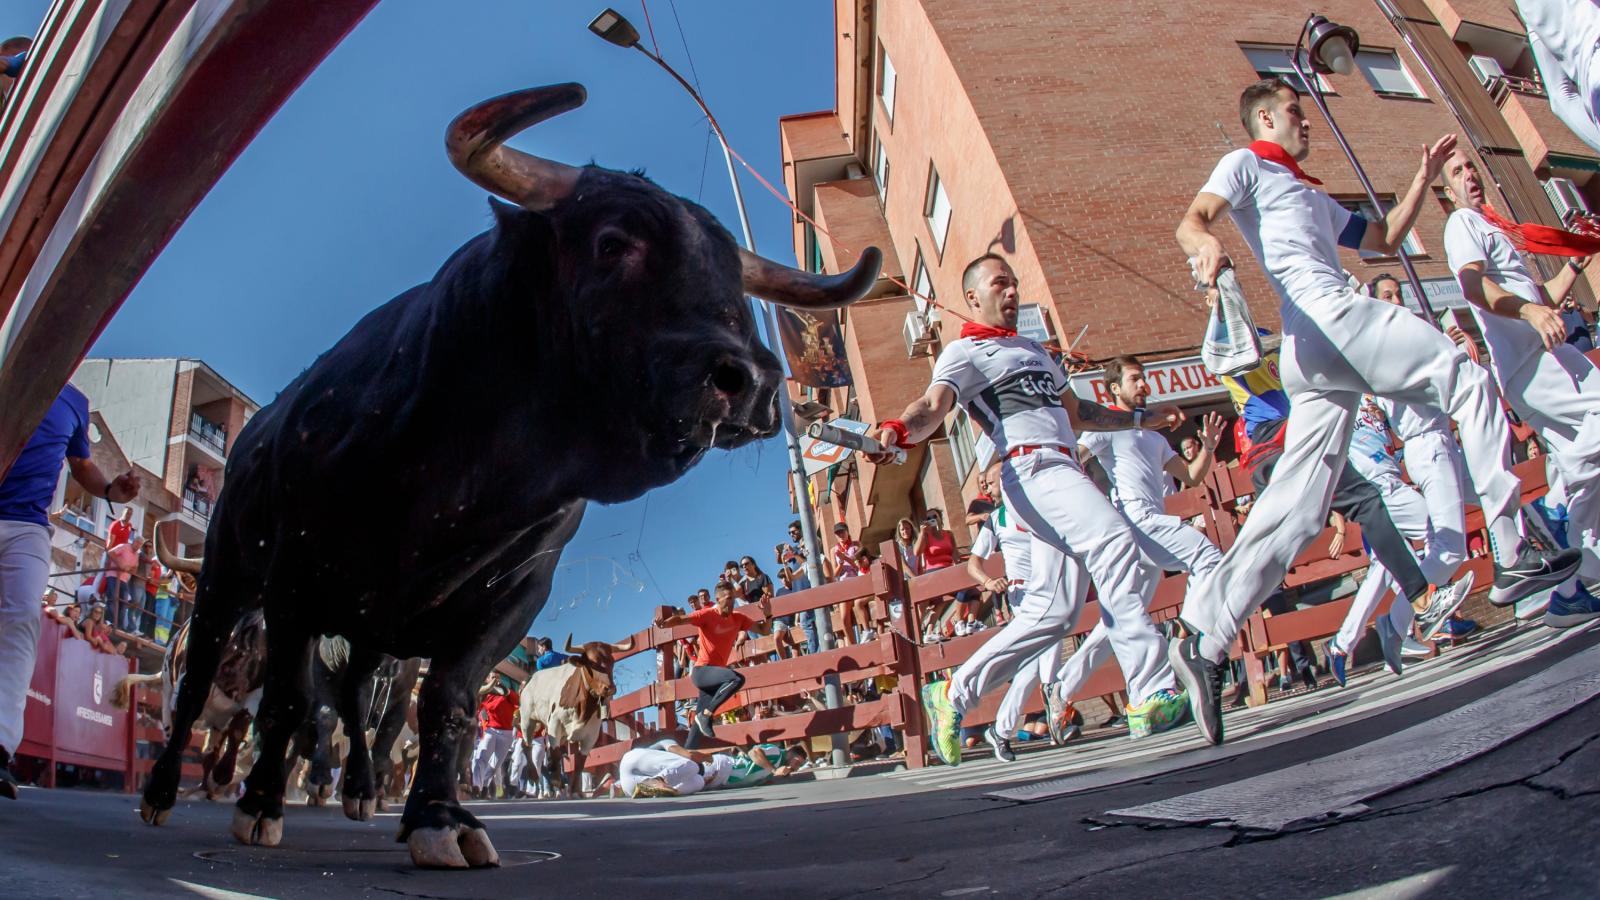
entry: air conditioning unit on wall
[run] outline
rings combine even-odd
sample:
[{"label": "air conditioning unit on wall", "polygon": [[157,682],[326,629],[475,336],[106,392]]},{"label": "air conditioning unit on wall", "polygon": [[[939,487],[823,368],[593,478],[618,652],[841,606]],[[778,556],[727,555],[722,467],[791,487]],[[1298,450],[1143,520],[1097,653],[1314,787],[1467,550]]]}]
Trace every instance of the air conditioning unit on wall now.
[{"label": "air conditioning unit on wall", "polygon": [[922,313],[912,310],[907,312],[903,325],[903,337],[905,341],[908,358],[924,357],[933,355],[937,337]]},{"label": "air conditioning unit on wall", "polygon": [[1481,55],[1471,55],[1468,61],[1470,67],[1482,85],[1488,89],[1494,82],[1505,77],[1505,71],[1498,61],[1492,57]]},{"label": "air conditioning unit on wall", "polygon": [[1574,217],[1589,214],[1588,204],[1575,183],[1569,179],[1561,177],[1552,177],[1542,184],[1551,202],[1564,224],[1569,223]]}]

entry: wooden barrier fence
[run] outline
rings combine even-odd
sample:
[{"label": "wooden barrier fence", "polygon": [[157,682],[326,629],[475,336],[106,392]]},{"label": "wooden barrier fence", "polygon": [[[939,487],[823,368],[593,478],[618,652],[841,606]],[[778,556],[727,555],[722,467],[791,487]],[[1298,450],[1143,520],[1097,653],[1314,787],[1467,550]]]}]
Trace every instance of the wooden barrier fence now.
[{"label": "wooden barrier fence", "polygon": [[[770,662],[776,647],[771,637],[747,641],[735,664],[747,682],[723,710],[771,700],[802,698],[817,692],[831,675],[846,685],[887,676],[893,685],[874,700],[717,726],[717,743],[745,746],[756,742],[801,740],[884,725],[903,733],[907,764],[914,769],[928,764],[919,690],[931,678],[966,661],[994,630],[924,645],[921,612],[948,596],[976,585],[964,564],[910,578],[901,570],[894,546],[886,542],[865,575],[785,595],[772,601],[775,618],[867,600],[871,623],[880,636],[866,643]],[[615,765],[628,748],[679,728],[675,704],[699,697],[688,676],[675,670],[674,643],[696,633],[691,626],[648,628],[633,635],[635,649],[617,658],[657,653],[657,681],[611,700],[600,746],[584,760],[585,769]],[[1273,616],[1258,610],[1247,622],[1231,653],[1243,661],[1253,702],[1266,702],[1266,656],[1294,641],[1325,639],[1335,633],[1353,601],[1347,598]],[[1218,467],[1199,486],[1167,498],[1167,513],[1189,520],[1199,516],[1201,529],[1225,552],[1239,532],[1232,510],[1237,498],[1255,491],[1243,469]],[[1289,589],[1360,571],[1368,565],[1357,526],[1349,524],[1343,553],[1330,559],[1331,529],[1325,529],[1296,560],[1283,581]],[[1148,609],[1158,623],[1178,616],[1188,581],[1186,575],[1164,576]],[[1079,702],[1125,688],[1114,658],[1098,669],[1072,699]],[[1526,504],[1547,491],[1542,458],[1517,465]],[[996,690],[964,715],[964,725],[991,723],[1001,694]],[[1084,635],[1100,618],[1092,595],[1071,635]],[[1488,559],[1468,560],[1481,590],[1493,579]],[[1485,527],[1481,511],[1468,508],[1468,534]],[[1003,570],[998,555],[986,561],[985,570],[997,574]],[[1025,707],[1030,713],[1043,707],[1037,692]],[[656,725],[645,725],[641,713],[656,710]],[[836,635],[842,631],[841,615],[831,614]]]}]

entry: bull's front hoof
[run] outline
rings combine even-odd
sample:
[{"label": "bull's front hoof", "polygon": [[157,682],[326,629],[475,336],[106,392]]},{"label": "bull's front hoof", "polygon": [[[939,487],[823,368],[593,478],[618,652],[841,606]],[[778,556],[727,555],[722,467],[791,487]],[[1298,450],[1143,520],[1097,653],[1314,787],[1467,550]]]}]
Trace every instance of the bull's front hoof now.
[{"label": "bull's front hoof", "polygon": [[407,842],[413,864],[424,868],[459,868],[499,866],[499,857],[484,828],[454,825],[443,828],[420,828],[413,831]]},{"label": "bull's front hoof", "polygon": [[367,821],[372,819],[378,807],[378,801],[374,799],[361,799],[346,797],[343,801],[343,809],[347,818],[358,821]]},{"label": "bull's front hoof", "polygon": [[332,783],[308,786],[307,798],[306,802],[308,806],[319,807],[326,805],[333,792]]},{"label": "bull's front hoof", "polygon": [[249,813],[241,809],[235,809],[230,830],[234,837],[242,844],[270,847],[277,847],[281,842],[283,831],[283,818]]},{"label": "bull's front hoof", "polygon": [[160,826],[165,824],[171,813],[171,808],[157,809],[147,801],[141,800],[139,811],[141,819],[147,824],[154,826]]}]

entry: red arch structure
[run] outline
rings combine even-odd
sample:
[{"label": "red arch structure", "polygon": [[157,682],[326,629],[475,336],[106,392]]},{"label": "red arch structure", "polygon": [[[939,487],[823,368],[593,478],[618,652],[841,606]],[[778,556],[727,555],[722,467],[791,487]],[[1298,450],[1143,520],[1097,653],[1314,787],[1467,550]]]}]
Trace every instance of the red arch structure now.
[{"label": "red arch structure", "polygon": [[26,65],[0,115],[0,409],[0,474],[9,466],[100,332],[193,209],[287,98],[378,0],[61,0],[41,25]]}]

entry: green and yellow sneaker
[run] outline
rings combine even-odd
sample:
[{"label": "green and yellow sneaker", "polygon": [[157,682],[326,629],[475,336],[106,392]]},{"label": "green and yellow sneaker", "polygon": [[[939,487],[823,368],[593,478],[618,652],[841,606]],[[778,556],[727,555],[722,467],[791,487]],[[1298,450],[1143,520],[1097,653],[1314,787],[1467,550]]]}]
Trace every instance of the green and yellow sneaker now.
[{"label": "green and yellow sneaker", "polygon": [[1127,707],[1126,712],[1131,738],[1142,738],[1167,730],[1183,722],[1188,717],[1189,705],[1185,692],[1171,689],[1161,689],[1150,695],[1142,704]]},{"label": "green and yellow sneaker", "polygon": [[960,715],[948,698],[949,680],[927,683],[922,690],[922,700],[930,731],[930,738],[934,751],[941,761],[950,766],[957,766],[961,763]]}]

